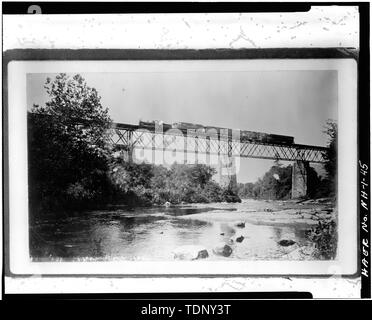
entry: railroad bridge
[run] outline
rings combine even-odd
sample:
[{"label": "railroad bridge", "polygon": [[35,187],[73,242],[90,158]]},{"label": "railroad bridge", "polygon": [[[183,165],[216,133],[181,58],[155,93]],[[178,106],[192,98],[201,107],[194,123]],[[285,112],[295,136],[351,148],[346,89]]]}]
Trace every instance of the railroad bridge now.
[{"label": "railroad bridge", "polygon": [[307,195],[309,163],[325,163],[324,154],[327,148],[319,146],[296,144],[293,137],[241,130],[210,127],[185,123],[165,124],[159,121],[141,122],[137,125],[118,123],[113,123],[110,130],[109,139],[110,143],[123,152],[130,162],[133,158],[135,151],[146,151],[155,163],[157,154],[172,153],[175,159],[182,159],[184,163],[211,163],[216,160],[221,185],[233,187],[237,185],[235,159],[252,158],[289,161],[293,162],[292,177],[292,199],[303,197]]}]

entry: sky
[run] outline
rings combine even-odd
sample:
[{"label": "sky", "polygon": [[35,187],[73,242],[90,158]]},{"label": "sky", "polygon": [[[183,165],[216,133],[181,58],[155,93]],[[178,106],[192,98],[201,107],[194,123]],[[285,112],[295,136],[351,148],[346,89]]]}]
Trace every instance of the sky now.
[{"label": "sky", "polygon": [[[237,71],[143,72],[134,72],[106,73],[100,72],[80,73],[86,80],[88,85],[97,89],[103,106],[108,107],[111,118],[116,122],[137,124],[139,120],[161,120],[167,123],[180,122],[189,122],[221,127],[293,136],[296,143],[313,145],[326,146],[327,137],[323,132],[326,119],[337,119],[337,70],[293,70],[291,71]],[[27,98],[28,110],[34,104],[43,104],[49,99],[43,86],[47,77],[53,78],[56,74],[36,73],[27,75]],[[273,164],[273,160],[249,159],[245,158],[240,160],[240,167],[237,177],[239,182],[254,182],[266,172]]]}]

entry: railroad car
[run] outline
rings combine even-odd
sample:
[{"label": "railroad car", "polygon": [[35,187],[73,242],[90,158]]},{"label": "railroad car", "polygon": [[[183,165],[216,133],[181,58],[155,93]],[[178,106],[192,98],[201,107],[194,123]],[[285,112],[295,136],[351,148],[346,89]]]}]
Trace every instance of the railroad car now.
[{"label": "railroad car", "polygon": [[142,128],[152,131],[154,131],[156,126],[162,126],[164,131],[172,128],[172,125],[162,122],[164,121],[157,120],[153,120],[155,121],[139,121],[139,127]]},{"label": "railroad car", "polygon": [[290,136],[278,135],[274,134],[270,134],[258,132],[246,131],[241,131],[240,136],[241,134],[241,141],[255,141],[264,143],[283,144],[293,144],[294,142],[294,138]]},{"label": "railroad car", "polygon": [[184,130],[191,129],[205,129],[205,126],[198,124],[183,122],[176,122],[172,124],[172,128],[181,129],[181,130],[186,129]]},{"label": "railroad car", "polygon": [[[167,124],[162,121],[158,120],[152,121],[139,121],[139,127],[154,131],[156,126],[163,126],[163,130],[166,131],[170,129],[178,129],[187,134],[187,130],[194,130],[206,132],[213,130],[222,135],[226,135],[231,134],[231,130],[226,128],[217,127],[209,126],[204,126],[200,124],[189,123],[185,122],[176,122],[172,124]],[[240,138],[242,142],[246,141],[255,142],[269,143],[274,144],[293,144],[295,139],[291,136],[280,135],[274,134],[269,134],[261,132],[257,132],[244,130],[240,130]]]},{"label": "railroad car", "polygon": [[294,138],[291,136],[280,135],[274,134],[268,134],[267,137],[268,142],[271,143],[288,144],[293,144],[294,142]]}]

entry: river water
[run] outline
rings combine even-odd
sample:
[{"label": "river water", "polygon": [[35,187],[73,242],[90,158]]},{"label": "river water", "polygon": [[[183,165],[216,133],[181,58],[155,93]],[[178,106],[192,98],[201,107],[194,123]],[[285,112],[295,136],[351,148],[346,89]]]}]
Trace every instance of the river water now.
[{"label": "river water", "polygon": [[[189,245],[195,245],[204,247],[210,252],[208,259],[234,259],[257,260],[280,259],[283,255],[283,249],[277,242],[284,237],[292,239],[302,246],[307,246],[311,245],[305,234],[310,225],[298,223],[274,223],[246,222],[244,228],[237,227],[234,219],[213,220],[208,218],[213,213],[219,212],[226,216],[239,213],[248,215],[252,212],[262,211],[268,208],[272,210],[282,210],[283,206],[294,207],[294,203],[286,205],[278,201],[265,201],[247,200],[242,203],[232,204],[223,204],[219,203],[170,207],[162,207],[127,209],[118,208],[114,209],[97,211],[88,211],[64,219],[40,221],[30,229],[30,248],[31,256],[34,261],[73,260],[173,260],[174,256],[173,251],[182,246]],[[212,253],[215,246],[238,237],[244,237],[243,241],[239,243],[235,241],[233,253],[227,258],[217,256]]]}]

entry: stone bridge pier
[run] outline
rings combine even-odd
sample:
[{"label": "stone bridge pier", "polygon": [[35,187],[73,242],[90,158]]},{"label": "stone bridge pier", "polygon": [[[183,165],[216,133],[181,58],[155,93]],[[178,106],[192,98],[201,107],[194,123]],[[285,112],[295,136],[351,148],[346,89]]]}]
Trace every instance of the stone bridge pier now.
[{"label": "stone bridge pier", "polygon": [[309,162],[305,161],[296,161],[293,163],[292,174],[292,187],[291,198],[293,199],[297,199],[302,198],[307,196],[308,192],[308,178],[309,166]]},{"label": "stone bridge pier", "polygon": [[222,157],[219,161],[218,168],[219,184],[224,188],[229,189],[235,192],[237,192],[237,173],[236,168],[235,161],[234,157],[230,156],[226,156],[228,157]]}]

